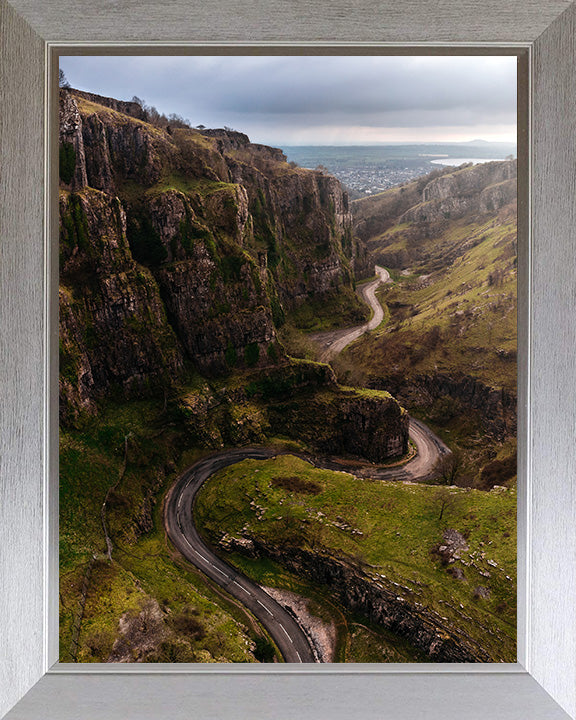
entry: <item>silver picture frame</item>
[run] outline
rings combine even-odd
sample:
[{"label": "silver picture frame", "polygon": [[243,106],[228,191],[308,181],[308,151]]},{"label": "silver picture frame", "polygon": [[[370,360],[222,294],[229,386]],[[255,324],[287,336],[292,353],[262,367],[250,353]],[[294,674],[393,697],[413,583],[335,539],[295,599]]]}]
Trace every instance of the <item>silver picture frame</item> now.
[{"label": "silver picture frame", "polygon": [[[26,0],[0,0],[0,387],[2,394],[0,516],[0,716],[12,720],[215,718],[226,720],[347,718],[378,719],[557,720],[576,717],[576,498],[574,437],[576,406],[572,398],[576,378],[574,313],[576,270],[572,241],[576,228],[576,4],[555,0],[490,0],[480,4],[467,0],[410,0],[400,5],[390,0],[376,4],[355,0],[323,0],[313,4],[248,1],[239,6],[221,0],[211,3],[183,0],[160,4],[147,0],[53,0],[44,4]],[[222,666],[63,666],[57,664],[57,408],[53,398],[56,379],[57,309],[52,290],[56,287],[55,222],[50,190],[55,184],[50,131],[58,121],[53,78],[59,51],[134,52],[141,46],[157,54],[193,48],[205,54],[216,46],[241,53],[246,46],[313,53],[330,48],[403,51],[444,49],[515,52],[526,66],[528,81],[519,98],[529,106],[529,120],[523,131],[529,139],[519,233],[525,240],[521,263],[519,316],[523,348],[519,373],[520,479],[520,608],[518,663],[512,665],[324,666],[319,668]]]}]

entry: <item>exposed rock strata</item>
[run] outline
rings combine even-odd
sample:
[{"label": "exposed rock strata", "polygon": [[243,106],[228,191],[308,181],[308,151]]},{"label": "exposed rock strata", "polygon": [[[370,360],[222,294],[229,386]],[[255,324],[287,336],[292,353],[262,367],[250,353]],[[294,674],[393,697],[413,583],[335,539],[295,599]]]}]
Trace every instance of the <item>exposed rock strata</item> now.
[{"label": "exposed rock strata", "polygon": [[484,430],[500,440],[515,434],[517,425],[516,396],[501,388],[489,387],[476,378],[464,375],[456,377],[438,373],[431,375],[412,376],[409,381],[403,378],[391,377],[370,380],[371,386],[389,391],[402,402],[410,406],[429,406],[437,399],[447,396],[473,410],[477,411]]},{"label": "exposed rock strata", "polygon": [[296,574],[328,586],[339,602],[352,611],[360,612],[374,622],[402,637],[429,656],[431,662],[493,662],[499,660],[490,656],[464,629],[445,619],[436,612],[420,603],[414,591],[407,587],[401,587],[382,576],[373,574],[343,560],[324,554],[298,548],[281,548],[252,539],[253,547],[252,554],[271,558]]},{"label": "exposed rock strata", "polygon": [[398,222],[432,222],[446,218],[454,219],[471,214],[485,214],[497,211],[516,199],[517,190],[516,177],[516,160],[499,162],[483,163],[476,166],[467,167],[431,180],[423,189],[421,203],[411,208],[399,217]]},{"label": "exposed rock strata", "polygon": [[62,381],[63,414],[71,416],[95,407],[94,403],[114,389],[121,393],[153,383],[178,379],[189,364],[205,375],[221,375],[239,368],[267,368],[284,361],[284,353],[276,338],[275,323],[282,323],[283,309],[352,286],[354,266],[366,264],[366,256],[351,235],[352,219],[347,197],[335,177],[290,166],[280,150],[250,143],[248,137],[235,131],[175,129],[169,133],[146,123],[138,105],[62,89],[60,111],[61,140],[67,159],[75,161],[68,182],[63,182],[61,196],[61,355],[66,374]]},{"label": "exposed rock strata", "polygon": [[508,160],[470,165],[455,169],[447,168],[435,171],[397,190],[356,201],[352,205],[354,213],[354,232],[368,244],[396,223],[433,223],[449,218],[453,220],[467,215],[480,216],[493,213],[515,200],[517,192],[517,160]]},{"label": "exposed rock strata", "polygon": [[94,409],[94,401],[114,388],[127,393],[140,390],[150,382],[164,382],[182,369],[183,359],[179,343],[168,322],[158,287],[149,271],[134,262],[126,238],[126,218],[118,200],[96,190],[85,189],[82,193],[71,196],[63,195],[60,200],[62,227],[60,250],[61,283],[60,292],[60,379],[61,411],[63,418],[72,418],[78,411]]}]

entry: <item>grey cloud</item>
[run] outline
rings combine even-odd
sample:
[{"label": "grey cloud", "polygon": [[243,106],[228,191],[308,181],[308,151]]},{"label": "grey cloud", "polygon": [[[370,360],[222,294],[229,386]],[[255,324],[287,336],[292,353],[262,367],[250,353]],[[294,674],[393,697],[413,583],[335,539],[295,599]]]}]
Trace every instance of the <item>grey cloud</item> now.
[{"label": "grey cloud", "polygon": [[189,118],[193,124],[202,123],[209,126],[231,125],[251,134],[251,127],[268,128],[267,135],[275,138],[275,126],[289,127],[291,123],[312,128],[329,124],[335,127],[427,127],[497,125],[514,125],[516,108],[516,74],[514,58],[478,57],[374,57],[222,56],[168,57],[86,57],[62,58],[61,64],[73,86],[128,99],[136,94],[166,113],[175,112]]}]

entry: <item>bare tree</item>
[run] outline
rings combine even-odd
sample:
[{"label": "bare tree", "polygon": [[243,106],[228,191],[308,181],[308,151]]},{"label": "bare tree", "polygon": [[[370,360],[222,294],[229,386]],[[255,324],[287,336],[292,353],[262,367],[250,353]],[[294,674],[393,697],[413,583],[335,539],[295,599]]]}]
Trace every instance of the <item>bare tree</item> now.
[{"label": "bare tree", "polygon": [[438,522],[441,522],[446,513],[457,511],[461,505],[462,500],[461,491],[451,491],[447,488],[439,488],[432,497],[433,502],[439,510]]},{"label": "bare tree", "polygon": [[62,88],[71,88],[70,83],[69,83],[63,70],[60,67],[59,72],[59,87]]},{"label": "bare tree", "polygon": [[455,485],[458,478],[461,474],[463,469],[463,456],[460,450],[456,449],[454,451],[443,455],[438,459],[434,466],[433,471],[437,479],[437,484],[450,485]]}]

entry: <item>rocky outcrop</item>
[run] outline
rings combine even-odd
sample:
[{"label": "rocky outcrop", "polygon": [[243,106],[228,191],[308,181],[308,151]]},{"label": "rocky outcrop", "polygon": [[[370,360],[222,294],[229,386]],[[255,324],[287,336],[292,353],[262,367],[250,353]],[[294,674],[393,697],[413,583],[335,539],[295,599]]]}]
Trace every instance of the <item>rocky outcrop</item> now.
[{"label": "rocky outcrop", "polygon": [[[63,393],[75,408],[87,407],[112,386],[124,388],[171,373],[175,379],[188,362],[204,375],[226,374],[237,368],[266,368],[284,359],[284,352],[276,340],[275,322],[281,322],[285,309],[352,285],[354,267],[368,264],[351,233],[352,220],[347,197],[335,177],[290,166],[281,150],[251,143],[246,135],[230,130],[161,129],[144,122],[137,105],[75,91],[61,90],[61,140],[63,144],[61,225],[62,231],[63,334],[69,333],[77,362],[68,364],[84,374],[75,397],[69,388]],[[153,321],[162,328],[170,361],[145,343],[154,343]],[[79,339],[91,321],[99,341],[93,351],[83,346]],[[105,339],[105,304],[109,302],[116,316],[108,318],[112,335]],[[133,333],[121,330],[132,312]],[[83,300],[74,289],[82,285],[87,288]],[[149,337],[137,341],[136,328]],[[125,339],[112,340],[116,331]]]},{"label": "rocky outcrop", "polygon": [[73,91],[74,95],[81,97],[89,101],[112,109],[117,112],[122,113],[143,121],[147,120],[147,115],[141,104],[133,101],[123,101],[108,97],[102,96],[97,94],[74,89]]},{"label": "rocky outcrop", "polygon": [[154,382],[165,383],[183,369],[183,358],[178,341],[168,322],[158,287],[149,271],[134,262],[126,238],[126,218],[118,200],[96,190],[86,188],[82,193],[60,196],[60,212],[62,225],[60,255],[61,278],[60,293],[60,378],[61,414],[64,420],[72,420],[79,412],[93,410],[95,401],[115,388],[128,395]]},{"label": "rocky outcrop", "polygon": [[468,166],[432,180],[426,184],[422,192],[422,201],[426,202],[434,200],[445,200],[455,197],[474,197],[486,187],[516,178],[517,172],[517,164],[515,160],[508,161],[481,163],[474,166]]},{"label": "rocky outcrop", "polygon": [[500,387],[489,387],[474,377],[463,375],[455,377],[440,373],[429,375],[420,375],[412,377],[408,380],[394,376],[370,380],[370,386],[377,388],[386,389],[409,407],[418,406],[431,407],[435,400],[448,397],[462,406],[477,413],[484,431],[499,440],[515,435],[517,426],[516,397],[511,393]]},{"label": "rocky outcrop", "polygon": [[408,449],[408,413],[387,393],[374,393],[372,397],[361,391],[334,390],[330,395],[317,394],[307,396],[292,394],[288,400],[269,403],[268,414],[270,425],[275,434],[296,436],[295,428],[300,428],[300,438],[320,453],[328,455],[345,455],[361,457],[377,463],[405,454]]},{"label": "rocky outcrop", "polygon": [[[59,116],[60,169],[61,181],[75,189],[85,187],[88,183],[84,147],[82,118],[79,112],[77,104],[70,94],[64,90],[60,90]],[[69,166],[63,173],[63,165],[66,161]]]},{"label": "rocky outcrop", "polygon": [[222,374],[236,367],[266,366],[271,363],[269,348],[275,344],[275,332],[271,312],[265,292],[260,283],[257,271],[249,259],[238,258],[236,282],[225,282],[214,260],[203,245],[197,245],[193,250],[193,259],[157,270],[158,280],[168,313],[187,353],[201,372],[207,374]]},{"label": "rocky outcrop", "polygon": [[494,662],[500,659],[491,657],[465,630],[467,622],[463,616],[461,625],[450,621],[420,601],[417,587],[404,587],[383,576],[341,559],[322,553],[299,548],[279,547],[250,537],[250,544],[243,546],[236,543],[235,550],[253,555],[270,558],[296,574],[328,587],[339,602],[351,611],[361,613],[375,623],[403,638],[428,655],[430,662],[452,663],[457,662]]},{"label": "rocky outcrop", "polygon": [[458,218],[468,215],[480,215],[493,214],[516,199],[517,160],[510,160],[467,165],[456,169],[442,168],[404,186],[367,198],[356,201],[352,204],[354,216],[354,232],[369,246],[381,247],[382,243],[380,236],[395,224],[404,223],[414,223],[423,224]]},{"label": "rocky outcrop", "polygon": [[475,166],[467,166],[452,173],[434,179],[425,185],[422,192],[422,201],[401,215],[398,222],[403,223],[433,222],[448,218],[454,219],[470,214],[482,214],[493,213],[516,199],[516,183],[517,165],[516,161],[482,163]]},{"label": "rocky outcrop", "polygon": [[487,214],[496,212],[505,206],[515,201],[517,197],[517,182],[515,178],[490,185],[481,192],[479,200],[479,212]]},{"label": "rocky outcrop", "polygon": [[[290,166],[281,150],[251,143],[245,134],[226,129],[202,130],[179,128],[170,133],[140,121],[138,113],[123,114],[121,102],[74,91],[62,91],[63,100],[82,122],[77,125],[78,143],[81,137],[85,152],[77,157],[78,166],[74,189],[87,185],[119,196],[130,215],[132,205],[141,203],[146,189],[160,182],[162,176],[176,173],[184,177],[226,184],[219,193],[215,186],[199,185],[195,188],[173,186],[185,191],[196,211],[207,212],[206,218],[214,231],[231,235],[238,242],[243,242],[253,256],[265,252],[277,284],[280,300],[290,307],[305,301],[309,294],[324,293],[352,283],[352,272],[357,269],[362,276],[371,273],[365,252],[352,237],[352,219],[347,196],[337,180],[331,176]],[[102,111],[94,104],[82,105],[81,98],[100,103]],[[135,184],[143,188],[138,198],[134,197]]]},{"label": "rocky outcrop", "polygon": [[372,392],[370,398],[360,391],[344,390],[338,386],[332,368],[326,364],[290,359],[278,365],[260,369],[244,386],[216,391],[207,386],[178,398],[177,410],[190,427],[191,431],[203,446],[215,448],[238,442],[261,442],[265,435],[291,437],[305,443],[320,454],[328,456],[332,454],[366,458],[376,463],[406,452],[408,441],[408,415],[388,393]]}]

